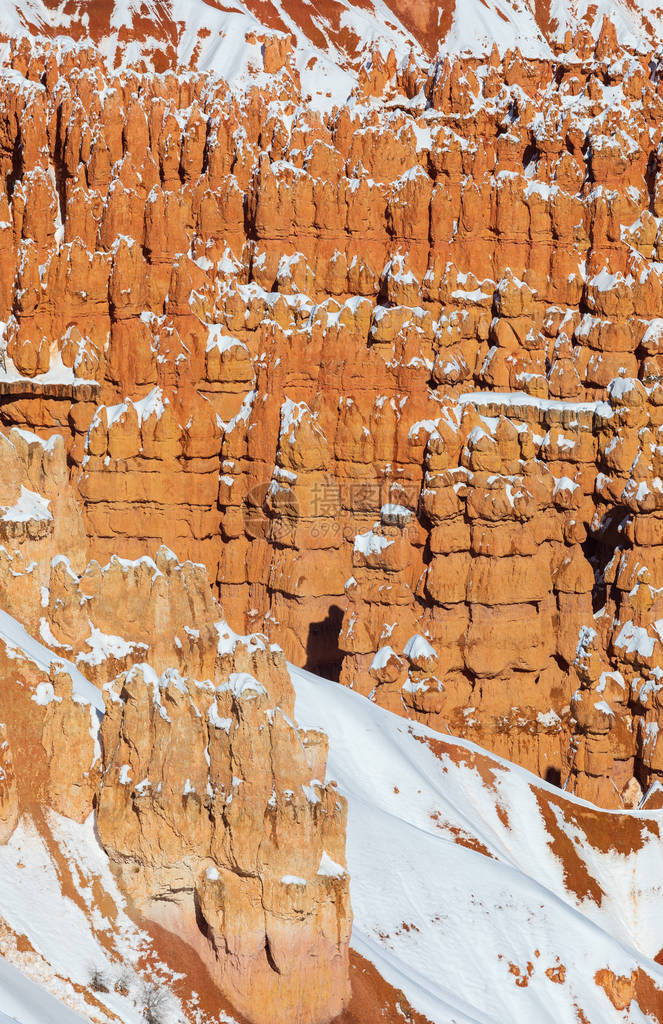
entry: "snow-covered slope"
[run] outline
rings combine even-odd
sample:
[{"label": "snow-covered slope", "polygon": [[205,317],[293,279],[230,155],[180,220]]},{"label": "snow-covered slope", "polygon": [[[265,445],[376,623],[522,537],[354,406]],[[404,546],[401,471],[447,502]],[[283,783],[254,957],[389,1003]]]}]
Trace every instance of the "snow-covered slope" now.
[{"label": "snow-covered slope", "polygon": [[94,42],[113,67],[142,61],[158,70],[178,67],[208,69],[233,82],[262,79],[263,65],[260,34],[291,34],[295,43],[295,59],[305,93],[328,95],[335,101],[344,100],[355,81],[357,69],[376,44],[385,55],[392,47],[401,61],[407,60],[411,49],[419,58],[457,52],[488,53],[495,42],[501,51],[518,46],[526,56],[551,56],[551,47],[563,43],[566,31],[585,26],[597,37],[605,14],[610,16],[623,43],[643,49],[655,47],[663,29],[663,9],[653,0],[480,0],[319,0],[237,0],[231,4],[218,4],[210,0],[148,0],[140,5],[132,0],[80,0],[75,4],[61,4],[51,0],[4,0],[0,6],[0,38],[10,39],[24,35]]},{"label": "snow-covered slope", "polygon": [[[434,1024],[503,1024],[507,1021],[559,1024],[661,1021],[663,1017],[663,968],[653,959],[663,949],[663,813],[601,812],[467,742],[441,735],[384,711],[346,688],[292,667],[298,721],[305,726],[323,726],[330,738],[329,774],[348,798],[348,862],[354,918],[352,947]],[[49,811],[39,822],[24,819],[6,847],[0,847],[0,954],[0,1024],[74,1024],[79,1018],[108,1022],[115,1012],[125,1024],[139,1023],[134,965],[148,965],[169,986],[174,976],[155,958],[149,937],[131,921],[95,836],[92,819],[80,826]],[[90,1006],[90,974],[95,966],[110,980],[110,991]],[[128,965],[132,979],[130,996],[113,991],[113,982]],[[178,1006],[173,1019],[206,1021],[205,1015],[190,1016]],[[17,967],[41,984],[26,982]]]},{"label": "snow-covered slope", "polygon": [[0,959],[0,1024],[81,1024],[85,1019],[62,1004],[42,988],[6,961]]},{"label": "snow-covered slope", "polygon": [[663,988],[663,969],[651,959],[663,948],[663,842],[660,837],[661,814],[605,813],[567,796],[521,769],[487,754],[470,743],[442,736],[382,710],[346,688],[291,667],[297,697],[296,716],[303,726],[323,726],[330,738],[329,774],[349,799],[348,856],[354,917],[353,948],[376,965],[383,976],[436,1024],[454,1021],[501,1024],[507,1021],[565,1024],[581,1020],[594,1022],[661,1020],[642,1015],[652,1005],[633,1001],[628,1017],[616,1009],[594,977],[604,969],[627,979],[640,967],[657,988]]},{"label": "snow-covered slope", "polygon": [[55,661],[71,676],[75,695],[80,701],[89,705],[101,715],[104,710],[103,698],[98,688],[86,678],[72,662],[56,655],[47,647],[29,635],[24,626],[5,611],[0,608],[0,640],[12,657],[21,657],[33,662],[48,673]]},{"label": "snow-covered slope", "polygon": [[518,47],[525,56],[549,56],[552,48],[563,45],[566,32],[574,34],[580,28],[586,27],[596,39],[599,35],[604,17],[608,16],[614,24],[621,44],[639,49],[655,48],[663,26],[663,9],[651,0],[550,0],[542,3],[537,0],[512,0],[502,3],[484,3],[480,0],[470,0],[470,3],[455,3],[451,28],[444,38],[442,48],[454,53],[469,50],[473,53],[486,53],[495,42],[502,53],[508,48]]},{"label": "snow-covered slope", "polygon": [[[0,1024],[8,1020],[20,1024],[81,1024],[82,1020],[98,1024],[140,1024],[144,1019],[143,985],[153,983],[163,990],[168,1024],[212,1024],[212,1019],[201,1008],[193,979],[173,972],[163,961],[150,935],[133,922],[110,870],[108,859],[98,843],[92,817],[81,825],[48,810],[35,822],[25,816],[6,846],[0,846]],[[96,970],[107,991],[96,991],[90,981]],[[233,1024],[233,1018],[219,1011],[213,1021]],[[178,999],[178,981],[184,980],[183,995]]]}]

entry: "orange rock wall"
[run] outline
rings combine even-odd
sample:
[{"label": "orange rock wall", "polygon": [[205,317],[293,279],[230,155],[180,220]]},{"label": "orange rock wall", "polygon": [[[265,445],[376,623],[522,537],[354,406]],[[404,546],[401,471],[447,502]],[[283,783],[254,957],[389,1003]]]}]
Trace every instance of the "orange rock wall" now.
[{"label": "orange rock wall", "polygon": [[226,623],[202,564],[180,563],[167,547],[134,561],[113,556],[105,566],[87,559],[83,522],[68,475],[64,443],[57,434],[47,441],[15,428],[0,438],[0,733],[0,843],[7,843],[23,814],[41,817],[46,807],[81,823],[94,814],[97,833],[122,887],[138,913],[168,929],[195,949],[224,998],[254,1024],[324,1024],[343,1012],[350,998],[349,936],[352,919],[345,856],[346,802],[333,782],[326,782],[327,736],[318,729],[300,730],[295,723],[294,693],[282,650],[260,635],[237,636]]},{"label": "orange rock wall", "polygon": [[[361,76],[353,103],[324,115],[303,107],[288,53],[278,59],[272,90],[233,94],[209,75],[108,74],[90,51],[62,56],[16,47],[3,87],[0,157],[3,172],[0,319],[7,321],[0,415],[4,423],[67,433],[71,477],[82,498],[91,554],[103,565],[114,552],[133,559],[166,543],[178,558],[204,562],[215,581],[227,618],[237,631],[265,628],[292,659],[357,687],[388,706],[475,739],[545,775],[591,789],[607,778],[611,799],[636,777],[645,788],[657,770],[651,749],[637,738],[655,713],[629,692],[613,715],[626,723],[621,737],[576,716],[581,630],[594,628],[606,671],[623,672],[623,654],[604,623],[636,621],[621,585],[604,575],[611,558],[643,547],[649,572],[657,560],[656,514],[632,514],[629,481],[654,438],[662,346],[663,95],[658,58],[620,50],[607,21],[597,45],[579,33],[572,57],[526,61],[519,53],[401,68],[376,58]],[[611,426],[628,416],[618,383],[634,379],[645,420],[623,437]],[[502,404],[470,397],[485,391],[528,396]],[[606,755],[583,757],[587,743]]]}]

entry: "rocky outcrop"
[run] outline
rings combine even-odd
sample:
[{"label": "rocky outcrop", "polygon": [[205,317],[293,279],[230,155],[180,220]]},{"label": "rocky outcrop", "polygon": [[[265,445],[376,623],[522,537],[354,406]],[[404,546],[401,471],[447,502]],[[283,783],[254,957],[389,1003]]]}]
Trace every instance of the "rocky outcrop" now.
[{"label": "rocky outcrop", "polygon": [[[266,631],[291,660],[344,682],[395,711],[475,739],[551,779],[579,787],[604,802],[656,781],[652,710],[631,687],[638,660],[618,638],[629,622],[638,627],[658,584],[643,581],[633,608],[635,562],[656,577],[656,511],[641,507],[645,484],[655,497],[661,323],[660,198],[661,90],[658,58],[620,47],[608,23],[597,44],[580,32],[573,52],[534,61],[517,53],[400,64],[377,57],[357,83],[352,104],[327,113],[306,107],[288,49],[265,49],[275,79],[244,95],[211,76],[110,73],[93,54],[14,47],[12,72],[5,75],[0,161],[5,173],[1,250],[9,283],[0,297],[0,319],[7,322],[0,417],[5,424],[65,437],[70,479],[81,498],[91,566],[75,585],[63,563],[53,569],[49,613],[55,638],[88,658],[94,646],[80,601],[97,610],[93,628],[135,644],[156,644],[129,621],[123,634],[103,607],[121,572],[111,557],[154,559],[165,543],[178,561],[205,564],[233,631]],[[169,666],[189,678],[205,678],[180,625],[141,656],[160,676]],[[605,672],[624,679],[626,698],[614,695],[618,732],[594,718],[590,694]],[[130,667],[138,650],[92,665],[100,684]],[[599,676],[584,676],[577,651],[595,629]],[[152,594],[151,568],[144,564],[138,591]]]},{"label": "rocky outcrop", "polygon": [[11,750],[7,739],[6,728],[4,724],[0,727],[0,844],[4,845],[9,839],[15,830],[19,817],[19,810],[16,777],[14,771]]},{"label": "rocky outcrop", "polygon": [[[94,813],[97,832],[122,889],[139,913],[177,935],[197,952],[223,996],[255,1024],[275,1021],[324,1022],[341,1014],[350,997],[349,944],[351,916],[345,854],[346,801],[326,778],[327,738],[321,731],[296,728],[294,693],[282,650],[260,635],[238,636],[226,625],[201,564],[182,563],[163,545],[152,558],[86,563],[82,519],[67,479],[64,447],[59,436],[45,442],[20,430],[0,437],[4,541],[0,582],[0,697],[5,721],[0,730],[0,841],[7,843],[22,814],[42,815],[46,807],[80,823]],[[71,555],[53,554],[58,544]]]},{"label": "rocky outcrop", "polygon": [[0,601],[0,700],[3,709],[0,814],[2,839],[7,842],[22,813],[47,805],[77,821],[84,821],[91,813],[101,766],[101,752],[97,736],[102,696],[67,657],[72,648],[57,643],[50,629],[47,609],[49,576],[62,557],[55,553],[65,548],[70,554],[66,560],[70,573],[85,566],[86,544],[82,518],[68,480],[65,451],[61,436],[45,441],[25,431],[15,429],[0,437],[1,492]]},{"label": "rocky outcrop", "polygon": [[229,646],[222,633],[214,682],[184,678],[173,668],[159,677],[149,665],[136,666],[107,685],[102,737],[105,756],[97,819],[101,841],[116,865],[124,887],[144,914],[181,935],[198,950],[224,993],[243,1014],[255,1021],[323,1021],[340,1014],[349,998],[348,947],[350,926],[348,880],[344,866],[345,802],[332,785],[324,786],[326,751],[323,735],[299,732],[293,724],[293,691],[282,659],[254,640]]},{"label": "rocky outcrop", "polygon": [[429,534],[413,528],[414,510],[392,505],[383,506],[381,522],[355,539],[354,564],[340,642],[345,654],[341,681],[439,729],[463,733],[549,778],[561,777],[569,741],[570,668],[575,657],[580,625],[593,622],[592,593],[595,580],[582,546],[593,511],[592,429],[595,412],[591,407],[570,409],[559,403],[470,395],[467,402],[449,403],[438,420],[414,429],[427,437],[424,460],[426,471],[418,509]]}]

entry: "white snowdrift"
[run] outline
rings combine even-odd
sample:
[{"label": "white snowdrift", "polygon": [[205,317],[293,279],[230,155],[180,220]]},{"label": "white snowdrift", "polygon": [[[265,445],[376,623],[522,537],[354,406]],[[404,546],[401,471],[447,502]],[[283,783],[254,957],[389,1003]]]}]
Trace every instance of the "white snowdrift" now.
[{"label": "white snowdrift", "polygon": [[[150,0],[141,6],[132,0],[112,0],[109,29],[93,41],[110,66],[127,65],[144,59],[149,63],[173,44],[179,65],[213,72],[239,88],[249,84],[270,85],[270,76],[264,72],[259,36],[275,32],[271,25],[291,34],[295,42],[294,58],[309,105],[328,109],[347,98],[357,80],[357,68],[376,45],[385,56],[393,48],[400,63],[406,64],[411,52],[425,60],[424,49],[408,27],[408,4],[401,0],[340,0],[325,9],[310,3],[297,7],[279,0],[237,0],[231,5],[213,4],[203,0]],[[549,26],[539,13],[537,0],[456,0],[449,29],[436,40],[439,54],[469,53],[487,56],[495,43],[502,54],[517,46],[526,57],[550,58],[552,40],[562,43],[566,30],[585,26],[598,37],[605,13],[614,21],[620,42],[643,50],[654,49],[663,28],[663,14],[653,0],[551,0]],[[45,0],[4,0],[0,7],[0,35],[6,38],[28,35],[58,37],[62,46],[74,46],[70,37],[91,23],[89,8],[99,0],[84,0],[70,14],[63,3],[56,7]],[[429,20],[442,25],[442,3],[430,3]],[[145,20],[149,19],[154,29],[145,31]],[[8,45],[0,47],[6,61]]]},{"label": "white snowdrift", "polygon": [[[353,948],[376,965],[385,979],[403,991],[414,1007],[437,1024],[468,1022],[503,1024],[507,1021],[565,1024],[577,1021],[577,1005],[591,1022],[646,1021],[634,1003],[627,1018],[615,1009],[593,977],[603,967],[625,976],[640,965],[663,987],[663,969],[651,959],[663,946],[663,891],[659,884],[663,862],[663,842],[647,830],[649,823],[663,823],[661,814],[637,815],[646,835],[640,849],[630,853],[602,852],[589,844],[581,827],[584,820],[598,821],[599,811],[467,742],[443,736],[384,711],[346,688],[290,666],[297,696],[296,713],[299,725],[324,727],[330,738],[328,778],[336,779],[349,804],[347,853],[354,915]],[[566,885],[563,861],[551,850],[551,838],[536,793],[554,816],[555,824],[604,894],[599,905],[588,897],[581,899]],[[611,814],[611,827],[617,836],[628,815]],[[565,980],[558,984],[544,972],[564,967]],[[437,756],[426,743],[435,743]]]},{"label": "white snowdrift", "polygon": [[0,958],[0,1024],[81,1024],[85,1019],[72,1011],[6,961]]}]

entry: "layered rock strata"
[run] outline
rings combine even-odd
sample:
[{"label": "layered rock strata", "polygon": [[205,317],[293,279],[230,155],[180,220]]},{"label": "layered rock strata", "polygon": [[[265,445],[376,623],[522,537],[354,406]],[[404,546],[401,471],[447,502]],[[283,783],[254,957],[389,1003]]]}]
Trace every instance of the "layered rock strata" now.
[{"label": "layered rock strata", "polygon": [[0,657],[0,840],[7,842],[22,814],[41,814],[47,806],[80,823],[94,813],[97,832],[123,891],[140,914],[173,932],[195,949],[221,992],[250,1021],[322,1023],[340,1015],[350,995],[348,951],[351,916],[345,854],[346,803],[333,783],[326,783],[327,738],[320,730],[298,730],[294,715],[294,693],[282,651],[261,635],[237,636],[223,619],[202,565],[179,562],[167,547],[136,561],[113,557],[107,565],[87,561],[83,526],[67,476],[64,446],[56,435],[47,442],[16,428],[0,439],[1,568]]},{"label": "layered rock strata", "polygon": [[[632,549],[656,577],[656,515],[632,507],[655,434],[661,359],[662,93],[659,57],[621,49],[607,20],[597,42],[581,30],[554,60],[525,59],[518,53],[402,65],[373,56],[349,104],[324,113],[306,107],[288,52],[273,70],[273,86],[237,93],[213,76],[109,72],[92,53],[14,47],[4,86],[0,163],[3,169],[0,318],[5,322],[0,418],[6,424],[65,436],[71,478],[81,497],[91,554],[104,566],[113,553],[133,559],[166,543],[179,559],[205,563],[235,631],[265,629],[291,659],[355,686],[387,706],[473,738],[543,774],[607,801],[655,781],[652,707],[630,692],[622,646],[609,633],[640,621],[619,581],[604,574]],[[620,673],[629,696],[614,699],[618,733],[582,710],[603,672]],[[586,677],[583,661],[587,629],[597,631],[598,678]],[[642,396],[642,424],[630,412],[629,387]]]}]

